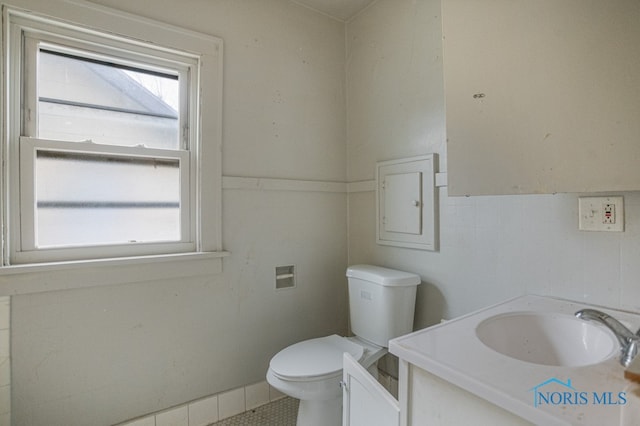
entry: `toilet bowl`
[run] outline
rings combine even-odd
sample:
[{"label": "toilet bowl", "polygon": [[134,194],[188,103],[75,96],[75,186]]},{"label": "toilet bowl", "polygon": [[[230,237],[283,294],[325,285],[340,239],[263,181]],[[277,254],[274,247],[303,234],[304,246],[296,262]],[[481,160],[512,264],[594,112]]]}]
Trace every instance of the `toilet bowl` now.
[{"label": "toilet bowl", "polygon": [[342,377],[342,365],[343,353],[347,352],[356,359],[377,378],[377,361],[387,353],[387,349],[355,337],[341,337],[336,334],[297,343],[282,350],[272,358],[266,380],[275,388],[283,393],[300,400],[297,426],[317,426],[340,425],[342,421],[342,391],[340,384]]},{"label": "toilet bowl", "polygon": [[333,335],[302,341],[283,349],[272,358],[267,374],[267,382],[280,392],[300,400],[297,422],[297,426],[340,426],[342,422],[342,390],[341,386],[343,354],[347,352],[377,379],[377,361],[386,354],[389,340],[412,331],[416,290],[421,281],[419,275],[370,265],[357,265],[347,268],[351,328],[355,337],[344,337]]}]

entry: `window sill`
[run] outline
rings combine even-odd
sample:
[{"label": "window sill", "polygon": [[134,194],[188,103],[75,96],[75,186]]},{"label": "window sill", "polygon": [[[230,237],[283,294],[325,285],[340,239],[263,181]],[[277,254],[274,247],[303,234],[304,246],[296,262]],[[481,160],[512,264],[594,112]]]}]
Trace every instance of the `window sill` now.
[{"label": "window sill", "polygon": [[6,266],[0,268],[0,296],[6,296],[62,290],[66,290],[108,285],[119,285],[140,282],[217,274],[222,272],[222,258],[228,256],[229,252],[221,251],[134,257],[79,261]]}]

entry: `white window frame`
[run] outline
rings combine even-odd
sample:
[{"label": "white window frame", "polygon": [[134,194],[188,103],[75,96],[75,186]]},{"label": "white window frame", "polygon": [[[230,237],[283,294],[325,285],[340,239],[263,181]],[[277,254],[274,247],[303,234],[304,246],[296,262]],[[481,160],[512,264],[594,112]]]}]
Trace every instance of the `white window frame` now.
[{"label": "white window frame", "polygon": [[190,152],[185,150],[168,150],[121,146],[107,146],[86,142],[71,142],[25,137],[20,137],[19,147],[20,153],[19,168],[20,184],[20,201],[15,208],[20,214],[20,233],[12,244],[16,263],[35,263],[45,261],[58,260],[62,256],[72,259],[82,259],[95,256],[95,252],[101,257],[121,257],[124,250],[130,255],[141,255],[192,252],[196,249],[193,239],[192,208],[181,208],[182,241],[167,243],[144,243],[130,244],[125,247],[115,244],[40,249],[36,246],[35,221],[36,198],[34,174],[37,151],[70,152],[82,154],[101,154],[111,156],[120,156],[128,158],[147,158],[177,160],[180,165],[181,204],[190,204]]},{"label": "white window frame", "polygon": [[[163,24],[81,1],[33,0],[34,10],[25,10],[3,5],[2,45],[3,49],[2,74],[2,151],[3,163],[2,184],[3,266],[49,262],[69,262],[101,259],[162,255],[207,254],[212,258],[226,255],[221,246],[221,173],[222,43],[220,39]],[[32,138],[36,124],[28,109],[35,107],[26,100],[35,100],[35,96],[23,97],[32,93],[34,81],[33,72],[22,67],[31,62],[20,55],[33,50],[22,46],[36,41],[86,51],[88,45],[98,55],[116,56],[133,64],[143,55],[145,64],[155,64],[162,70],[170,62],[172,70],[180,68],[181,82],[189,82],[189,103],[180,109],[190,112],[188,121],[182,120],[180,129],[185,139],[180,150],[172,151],[122,147],[115,150],[123,155],[178,158],[187,175],[182,175],[181,180],[190,208],[184,210],[182,234],[187,237],[178,242],[42,249],[33,247],[33,175],[29,176],[34,150],[42,149],[108,152],[99,144],[53,141]],[[114,147],[109,145],[108,154],[114,154]],[[22,75],[32,76],[23,82]]]}]

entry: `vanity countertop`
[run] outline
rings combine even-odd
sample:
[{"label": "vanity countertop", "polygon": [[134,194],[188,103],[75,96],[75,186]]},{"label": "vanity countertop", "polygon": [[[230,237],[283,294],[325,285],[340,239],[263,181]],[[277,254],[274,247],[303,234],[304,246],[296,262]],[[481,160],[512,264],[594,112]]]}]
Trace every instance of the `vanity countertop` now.
[{"label": "vanity countertop", "polygon": [[[617,348],[603,361],[596,364],[576,367],[542,365],[523,361],[498,353],[481,342],[476,334],[476,328],[483,320],[498,315],[513,312],[530,312],[573,315],[577,311],[584,308],[591,308],[606,312],[635,332],[640,325],[640,315],[633,313],[554,298],[529,295],[516,298],[416,332],[391,340],[389,347],[391,353],[410,363],[535,424],[556,425],[636,425],[640,416],[640,385],[624,379],[624,368],[619,362],[619,353]],[[569,390],[569,404],[535,404],[535,392],[541,391],[548,386],[547,390],[558,393],[557,397]]]}]

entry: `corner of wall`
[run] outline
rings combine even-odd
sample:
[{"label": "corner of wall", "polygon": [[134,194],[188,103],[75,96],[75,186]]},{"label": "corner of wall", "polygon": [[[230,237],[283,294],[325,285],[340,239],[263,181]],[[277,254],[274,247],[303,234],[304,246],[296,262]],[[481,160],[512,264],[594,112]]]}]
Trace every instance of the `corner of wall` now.
[{"label": "corner of wall", "polygon": [[11,411],[10,384],[11,380],[10,361],[10,296],[0,297],[0,426],[10,426],[11,422]]}]

